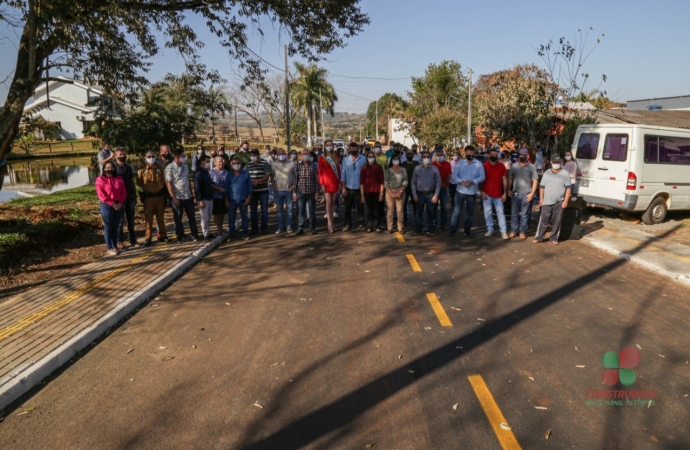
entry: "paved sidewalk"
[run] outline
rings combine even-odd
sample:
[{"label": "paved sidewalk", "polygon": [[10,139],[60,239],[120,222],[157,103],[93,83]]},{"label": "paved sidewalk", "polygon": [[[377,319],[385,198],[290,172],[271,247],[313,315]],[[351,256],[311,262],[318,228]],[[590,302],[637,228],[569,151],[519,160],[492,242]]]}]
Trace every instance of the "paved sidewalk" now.
[{"label": "paved sidewalk", "polygon": [[155,243],[150,247],[132,247],[115,257],[104,257],[71,273],[8,299],[0,304],[0,410],[18,398],[92,342],[145,301],[172,281],[222,242],[224,235],[211,242]]},{"label": "paved sidewalk", "polygon": [[[642,231],[616,229],[612,227],[601,227],[597,229],[590,227],[585,227],[584,234],[582,241],[600,249],[632,262],[658,274],[671,278],[686,285],[690,285],[690,246],[666,241],[663,235],[659,237]],[[674,231],[669,229],[668,233]]]}]

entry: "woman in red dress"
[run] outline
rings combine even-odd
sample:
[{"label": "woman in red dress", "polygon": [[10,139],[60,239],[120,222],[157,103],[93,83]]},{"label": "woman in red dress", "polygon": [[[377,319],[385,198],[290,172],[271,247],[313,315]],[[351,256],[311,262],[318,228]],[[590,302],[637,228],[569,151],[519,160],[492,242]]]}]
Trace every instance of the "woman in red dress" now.
[{"label": "woman in red dress", "polygon": [[328,223],[328,229],[330,234],[336,231],[333,224],[334,211],[337,194],[340,189],[340,159],[331,140],[325,141],[325,152],[323,156],[319,157],[318,164],[318,176],[322,191],[324,195],[326,206],[326,215]]}]

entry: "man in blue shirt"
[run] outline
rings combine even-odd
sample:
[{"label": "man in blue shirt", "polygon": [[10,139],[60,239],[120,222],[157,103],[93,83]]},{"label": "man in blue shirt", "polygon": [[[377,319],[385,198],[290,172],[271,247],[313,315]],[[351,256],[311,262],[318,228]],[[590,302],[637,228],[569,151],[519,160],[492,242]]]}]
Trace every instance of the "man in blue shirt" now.
[{"label": "man in blue shirt", "polygon": [[471,229],[473,221],[473,216],[477,193],[479,184],[485,180],[485,172],[482,164],[474,159],[474,154],[475,150],[473,146],[469,145],[465,147],[465,160],[459,161],[454,168],[451,181],[457,185],[452,220],[451,218],[450,235],[456,235],[458,228],[458,223],[464,207],[465,209],[464,233],[469,237],[471,236]]},{"label": "man in blue shirt", "polygon": [[231,159],[231,170],[227,176],[225,182],[225,201],[228,209],[229,227],[229,238],[231,241],[235,239],[236,227],[236,220],[237,208],[240,209],[242,228],[242,240],[249,240],[248,231],[248,223],[247,208],[250,203],[253,190],[253,184],[249,173],[241,168],[241,160],[236,156]]},{"label": "man in blue shirt", "polygon": [[345,208],[343,233],[351,229],[353,201],[355,203],[359,220],[358,230],[362,231],[365,230],[364,223],[364,208],[361,201],[360,184],[360,177],[362,169],[366,164],[366,159],[363,155],[359,154],[357,143],[351,142],[348,147],[348,151],[349,155],[344,158],[341,165],[341,186],[342,194],[345,198],[344,207]]}]

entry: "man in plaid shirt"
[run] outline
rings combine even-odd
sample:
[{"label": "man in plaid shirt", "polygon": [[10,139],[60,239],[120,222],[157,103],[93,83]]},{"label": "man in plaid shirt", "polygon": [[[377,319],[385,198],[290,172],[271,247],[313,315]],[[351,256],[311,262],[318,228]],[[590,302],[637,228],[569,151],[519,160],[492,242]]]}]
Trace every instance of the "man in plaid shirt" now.
[{"label": "man in plaid shirt", "polygon": [[318,175],[317,170],[311,159],[311,155],[307,149],[303,149],[301,155],[301,162],[295,166],[293,174],[293,182],[294,188],[293,199],[297,201],[299,214],[298,227],[297,235],[304,235],[304,225],[306,213],[306,206],[309,202],[310,213],[310,229],[312,234],[317,234],[316,225],[316,202],[319,198],[318,187]]}]

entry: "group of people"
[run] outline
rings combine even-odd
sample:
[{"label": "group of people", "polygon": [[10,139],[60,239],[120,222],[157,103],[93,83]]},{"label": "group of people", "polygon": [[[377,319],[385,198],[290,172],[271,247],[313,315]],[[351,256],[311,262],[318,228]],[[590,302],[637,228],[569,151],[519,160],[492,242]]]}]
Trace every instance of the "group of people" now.
[{"label": "group of people", "polygon": [[[134,172],[127,162],[127,152],[122,147],[113,151],[106,144],[98,156],[101,173],[96,182],[108,253],[117,254],[125,241],[124,226],[126,222],[130,245],[138,245],[134,230],[134,215],[137,198],[143,203],[145,226],[144,245],[151,245],[155,227],[158,241],[168,242],[163,215],[167,204],[172,208],[177,243],[186,239],[183,215],[187,217],[191,240],[212,240],[211,220],[219,234],[225,234],[224,218],[228,218],[228,238],[248,240],[250,234],[265,233],[268,227],[269,204],[275,205],[278,226],[275,234],[295,233],[293,216],[297,215],[296,234],[316,233],[316,203],[323,197],[328,233],[338,232],[335,222],[341,204],[344,209],[342,231],[404,233],[412,221],[413,234],[436,235],[438,229],[455,236],[461,227],[471,237],[476,199],[480,196],[489,238],[494,234],[494,213],[497,219],[500,236],[506,240],[515,237],[525,240],[534,201],[538,199],[542,211],[534,242],[542,242],[547,228],[551,227],[550,241],[557,244],[563,210],[567,207],[578,168],[570,152],[565,152],[565,165],[558,154],[544,155],[539,144],[532,154],[526,148],[502,151],[497,147],[476,150],[470,145],[447,152],[441,144],[429,149],[415,145],[410,148],[391,142],[385,153],[381,144],[363,146],[353,142],[341,149],[328,140],[311,151],[306,148],[289,154],[282,148],[249,149],[248,141],[227,153],[222,145],[208,155],[201,145],[192,156],[190,165],[183,149],[172,150],[164,144],[157,155],[152,150],[145,154],[145,166],[138,171],[135,182]],[[509,201],[511,206],[510,231],[503,206]],[[194,216],[198,207],[200,218],[201,236]],[[239,237],[236,224],[238,211],[242,228]]]}]

